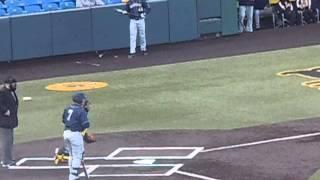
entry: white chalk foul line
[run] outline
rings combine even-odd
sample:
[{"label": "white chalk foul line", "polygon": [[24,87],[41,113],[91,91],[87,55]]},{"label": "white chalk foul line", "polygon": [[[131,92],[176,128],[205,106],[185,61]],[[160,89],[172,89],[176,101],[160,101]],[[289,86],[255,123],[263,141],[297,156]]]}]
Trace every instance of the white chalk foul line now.
[{"label": "white chalk foul line", "polygon": [[180,171],[176,171],[176,173],[183,175],[192,177],[205,180],[218,180],[220,179],[216,179],[209,177],[208,177],[201,175],[196,174],[182,171],[178,170]]},{"label": "white chalk foul line", "polygon": [[239,148],[252,146],[264,144],[278,142],[292,140],[300,139],[310,137],[319,136],[320,134],[320,132],[316,132],[318,133],[312,133],[300,135],[294,136],[285,137],[281,138],[277,138],[273,139],[260,141],[248,143],[233,145],[220,147],[207,149],[200,152],[209,152],[225,150]]}]

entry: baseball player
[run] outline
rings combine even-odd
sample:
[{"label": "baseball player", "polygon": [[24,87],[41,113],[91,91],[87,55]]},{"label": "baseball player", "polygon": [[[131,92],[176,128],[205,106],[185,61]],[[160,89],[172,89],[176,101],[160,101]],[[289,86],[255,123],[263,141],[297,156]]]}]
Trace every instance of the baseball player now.
[{"label": "baseball player", "polygon": [[65,108],[63,114],[63,122],[65,127],[63,136],[64,138],[64,144],[70,155],[69,162],[68,160],[69,166],[69,180],[76,180],[80,179],[79,175],[81,166],[81,162],[83,159],[84,150],[84,146],[83,133],[89,128],[90,124],[88,119],[89,103],[88,99],[84,93],[77,93],[73,95],[72,99],[74,103]]},{"label": "baseball player", "polygon": [[139,32],[140,42],[140,49],[143,54],[144,55],[148,55],[146,45],[147,45],[146,41],[145,26],[145,19],[146,15],[150,12],[151,9],[149,5],[146,1],[147,0],[129,0],[126,5],[126,12],[130,19],[130,27],[129,25],[130,31],[130,53],[127,58],[132,58],[135,56],[136,52],[136,43],[137,35]]},{"label": "baseball player", "polygon": [[[249,32],[253,32],[252,21],[253,23],[253,16],[254,6],[255,0],[239,0],[239,30],[241,34],[244,31]],[[247,17],[247,22],[245,26],[244,21],[245,17]]]}]

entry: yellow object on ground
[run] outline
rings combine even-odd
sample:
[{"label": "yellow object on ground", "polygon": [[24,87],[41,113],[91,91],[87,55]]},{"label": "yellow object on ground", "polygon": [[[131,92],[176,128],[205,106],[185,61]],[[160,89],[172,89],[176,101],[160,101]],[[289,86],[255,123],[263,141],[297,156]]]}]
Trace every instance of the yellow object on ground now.
[{"label": "yellow object on ground", "polygon": [[47,86],[46,88],[47,90],[56,91],[70,92],[75,91],[79,91],[96,89],[103,88],[109,85],[105,82],[98,82],[84,81],[82,82],[69,82],[52,84]]},{"label": "yellow object on ground", "polygon": [[57,147],[55,150],[54,163],[55,165],[59,165],[60,163],[64,163],[68,162],[68,161],[70,157],[69,158],[69,153],[67,152],[65,148],[60,149],[60,148]]},{"label": "yellow object on ground", "polygon": [[62,163],[67,163],[69,159],[69,156],[63,155],[56,155],[54,158],[54,164],[57,165],[61,164]]}]

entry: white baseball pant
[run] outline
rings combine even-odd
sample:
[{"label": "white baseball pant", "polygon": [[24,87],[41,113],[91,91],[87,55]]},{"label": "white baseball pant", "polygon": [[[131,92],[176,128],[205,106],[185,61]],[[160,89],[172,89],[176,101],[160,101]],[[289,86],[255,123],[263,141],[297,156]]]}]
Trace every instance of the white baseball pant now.
[{"label": "white baseball pant", "polygon": [[146,42],[145,25],[145,19],[136,20],[132,19],[130,21],[130,54],[135,54],[136,52],[136,45],[137,47],[136,41],[137,37],[137,33],[139,33],[140,43],[140,50],[142,51],[146,51]]}]

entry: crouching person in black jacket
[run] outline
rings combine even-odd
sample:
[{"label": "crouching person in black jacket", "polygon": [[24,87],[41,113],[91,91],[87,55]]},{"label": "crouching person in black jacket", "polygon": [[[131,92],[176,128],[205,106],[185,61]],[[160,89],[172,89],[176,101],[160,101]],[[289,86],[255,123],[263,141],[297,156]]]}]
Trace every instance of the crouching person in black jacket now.
[{"label": "crouching person in black jacket", "polygon": [[311,23],[315,23],[317,22],[317,18],[316,17],[317,13],[316,10],[315,10],[311,8],[312,6],[312,1],[310,0],[296,0],[296,4],[298,9],[298,12],[301,12],[303,17],[303,20],[309,24]]},{"label": "crouching person in black jacket", "polygon": [[289,21],[289,25],[291,26],[296,25],[302,24],[300,23],[302,22],[298,21],[297,12],[292,3],[290,0],[280,0],[278,4],[279,12],[284,14],[284,17]]},{"label": "crouching person in black jacket", "polygon": [[7,167],[15,165],[15,161],[14,163],[12,152],[13,150],[14,134],[14,130],[18,125],[18,119],[17,115],[18,109],[18,98],[15,91],[16,91],[17,83],[16,79],[12,77],[8,77],[8,78],[4,80],[3,87],[0,87],[0,131],[1,155],[1,163],[2,167]]}]

